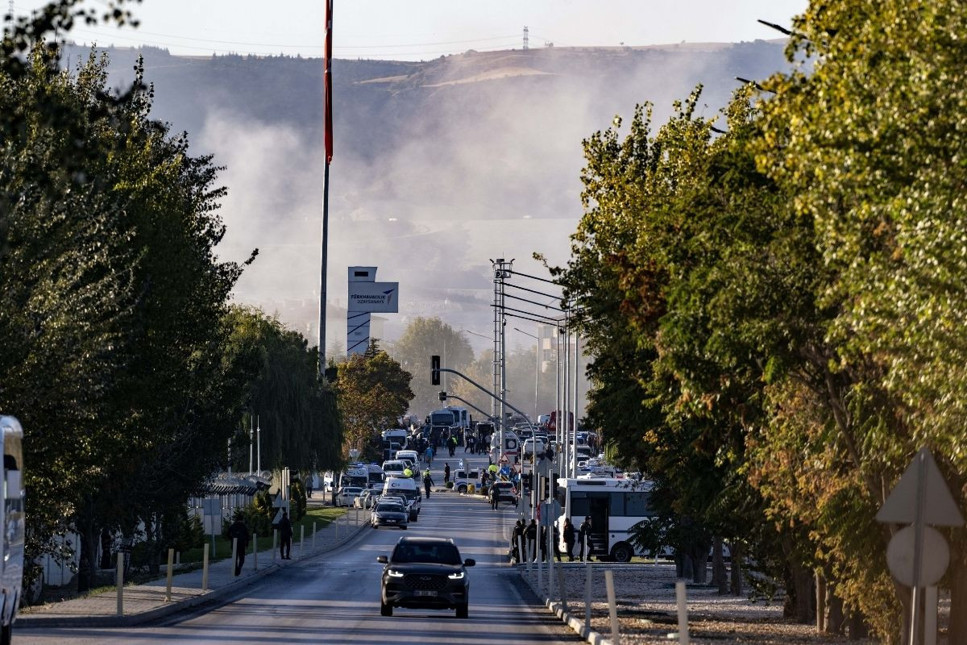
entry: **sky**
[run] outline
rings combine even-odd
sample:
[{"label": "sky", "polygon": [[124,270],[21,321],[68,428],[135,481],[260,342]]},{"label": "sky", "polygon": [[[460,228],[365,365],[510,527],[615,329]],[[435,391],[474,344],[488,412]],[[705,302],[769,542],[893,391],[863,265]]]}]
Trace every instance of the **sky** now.
[{"label": "sky", "polygon": [[[639,46],[691,42],[737,42],[777,38],[781,34],[758,23],[757,18],[787,27],[792,16],[806,10],[808,0],[410,0],[334,0],[333,57],[405,60],[425,60],[469,50],[488,51],[522,47],[526,26],[530,48],[553,46]],[[147,0],[130,6],[141,24],[137,29],[130,28],[77,26],[71,36],[77,43],[122,46],[150,45],[168,49],[177,55],[248,54],[322,57],[324,37],[324,0]],[[42,0],[4,0],[21,16],[45,4]],[[88,0],[94,8],[107,7],[107,0]]]}]

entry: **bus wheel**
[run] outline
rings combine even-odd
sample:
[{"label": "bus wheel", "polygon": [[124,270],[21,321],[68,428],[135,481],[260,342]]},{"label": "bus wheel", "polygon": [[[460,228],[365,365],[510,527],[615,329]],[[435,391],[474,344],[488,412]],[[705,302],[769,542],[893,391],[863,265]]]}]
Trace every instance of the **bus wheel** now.
[{"label": "bus wheel", "polygon": [[615,545],[612,550],[611,554],[612,558],[615,562],[624,563],[630,562],[633,556],[633,549],[626,543],[622,542]]}]

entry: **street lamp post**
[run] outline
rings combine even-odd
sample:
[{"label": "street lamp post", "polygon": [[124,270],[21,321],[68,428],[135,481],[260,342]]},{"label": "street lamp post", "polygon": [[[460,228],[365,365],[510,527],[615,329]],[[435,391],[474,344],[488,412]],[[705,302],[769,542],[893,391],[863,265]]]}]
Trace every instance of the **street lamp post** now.
[{"label": "street lamp post", "polygon": [[539,414],[539,387],[540,365],[540,339],[538,336],[522,330],[520,328],[514,327],[515,330],[525,335],[535,339],[536,343],[535,350],[536,365],[535,372],[535,409],[534,416],[531,423],[536,427]]}]

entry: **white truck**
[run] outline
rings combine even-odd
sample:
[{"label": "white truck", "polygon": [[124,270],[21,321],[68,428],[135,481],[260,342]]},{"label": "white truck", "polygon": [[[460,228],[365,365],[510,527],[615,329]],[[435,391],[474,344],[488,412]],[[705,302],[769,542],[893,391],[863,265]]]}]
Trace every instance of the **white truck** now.
[{"label": "white truck", "polygon": [[3,530],[0,536],[4,556],[0,562],[0,645],[10,645],[12,638],[12,628],[21,599],[24,568],[24,507],[22,429],[17,419],[11,416],[0,416],[0,430],[3,442],[3,493],[0,497],[0,512],[3,518]]}]

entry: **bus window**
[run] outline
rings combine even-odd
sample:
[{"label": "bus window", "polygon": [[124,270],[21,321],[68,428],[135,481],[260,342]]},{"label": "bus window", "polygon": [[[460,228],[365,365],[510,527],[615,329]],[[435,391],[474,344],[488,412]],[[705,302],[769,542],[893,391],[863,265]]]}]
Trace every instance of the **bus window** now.
[{"label": "bus window", "polygon": [[635,492],[626,494],[625,501],[625,514],[629,516],[634,516],[639,517],[652,515],[649,503],[650,493],[644,492]]},{"label": "bus window", "polygon": [[582,492],[574,492],[571,496],[571,505],[570,512],[572,517],[583,517],[590,514],[590,507],[587,494]]},{"label": "bus window", "polygon": [[610,515],[615,516],[625,516],[625,501],[626,493],[610,493]]}]

